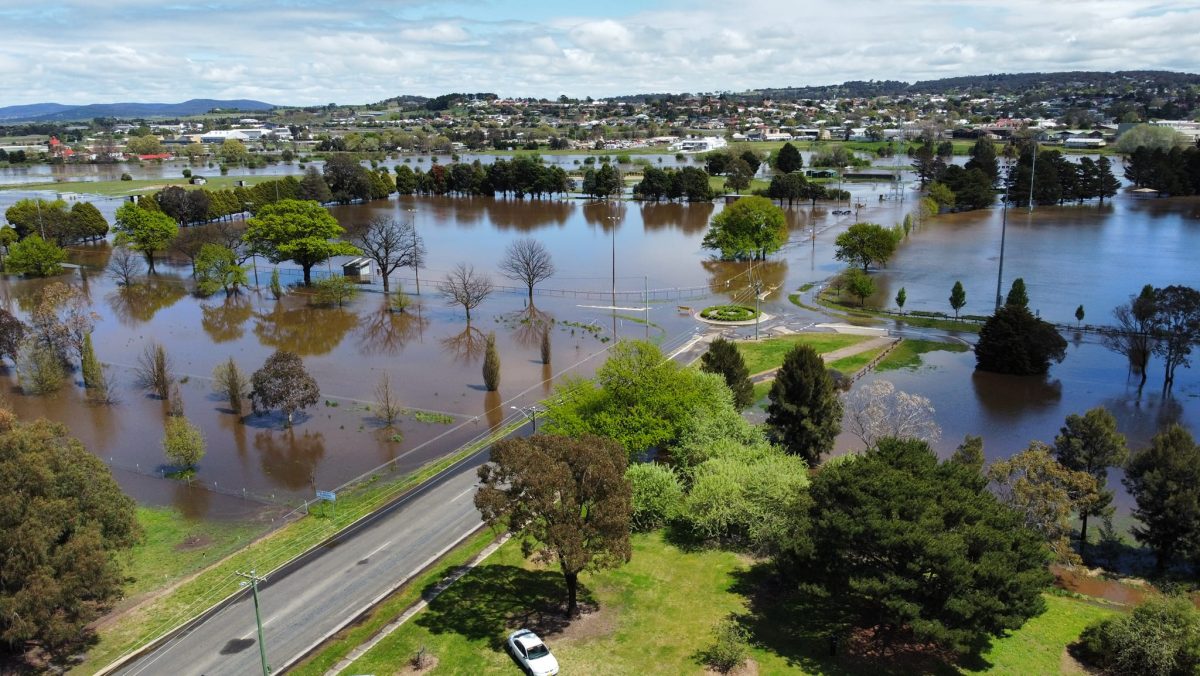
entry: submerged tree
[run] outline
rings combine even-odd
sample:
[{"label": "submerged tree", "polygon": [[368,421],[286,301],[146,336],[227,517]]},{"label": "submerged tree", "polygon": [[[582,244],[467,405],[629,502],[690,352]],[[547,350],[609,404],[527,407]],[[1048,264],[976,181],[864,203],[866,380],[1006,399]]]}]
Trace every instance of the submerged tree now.
[{"label": "submerged tree", "polygon": [[500,264],[501,274],[507,278],[527,286],[529,303],[533,304],[533,292],[535,285],[553,276],[556,270],[549,252],[541,242],[532,238],[523,238],[510,243]]},{"label": "submerged tree", "polygon": [[240,415],[242,411],[242,403],[249,391],[249,380],[233,358],[229,356],[228,360],[218,365],[213,372],[213,388],[215,392],[225,397],[233,413]]},{"label": "submerged tree", "polygon": [[493,290],[492,282],[484,275],[475,271],[474,266],[468,264],[458,263],[446,276],[443,282],[441,291],[448,305],[462,305],[466,313],[466,317],[469,324],[471,317],[471,310],[480,305]]},{"label": "submerged tree", "polygon": [[486,339],[486,342],[482,373],[487,391],[493,392],[498,390],[500,381],[500,359],[497,351],[495,332],[489,332]]},{"label": "submerged tree", "polygon": [[263,367],[253,373],[251,379],[252,389],[249,396],[255,413],[277,408],[286,415],[288,428],[292,425],[294,412],[317,404],[319,400],[319,389],[316,382],[307,372],[300,357],[293,353],[280,350],[268,357]]},{"label": "submerged tree", "polygon": [[206,444],[200,429],[182,416],[171,416],[166,420],[162,444],[165,456],[182,470],[192,470],[205,455]]},{"label": "submerged tree", "polygon": [[1152,353],[1153,337],[1157,329],[1157,316],[1154,289],[1152,285],[1145,285],[1138,296],[1131,296],[1129,302],[1116,307],[1112,313],[1117,325],[1115,331],[1105,333],[1102,342],[1108,349],[1125,356],[1132,371],[1140,376],[1138,391],[1139,398],[1148,376],[1148,366]]},{"label": "submerged tree", "polygon": [[1185,286],[1174,285],[1155,290],[1156,332],[1152,350],[1164,360],[1164,394],[1170,394],[1173,387],[1176,369],[1180,366],[1189,366],[1192,349],[1200,342],[1200,291]]},{"label": "submerged tree", "polygon": [[566,614],[570,617],[577,614],[578,577],[581,572],[619,566],[630,559],[631,487],[625,476],[627,461],[625,450],[615,441],[588,435],[577,438],[536,434],[530,438],[505,440],[493,445],[492,462],[479,468],[480,488],[475,497],[475,504],[489,525],[503,524],[521,540],[524,553],[546,563],[557,562],[566,582],[567,592]]}]

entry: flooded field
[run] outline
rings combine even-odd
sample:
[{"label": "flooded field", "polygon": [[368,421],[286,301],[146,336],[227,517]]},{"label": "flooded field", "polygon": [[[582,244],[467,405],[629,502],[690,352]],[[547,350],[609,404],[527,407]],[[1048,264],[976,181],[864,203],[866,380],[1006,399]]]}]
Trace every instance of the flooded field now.
[{"label": "flooded field", "polygon": [[[93,336],[100,359],[112,365],[122,400],[112,407],[90,407],[75,386],[52,397],[24,396],[8,367],[8,398],[21,416],[42,415],[64,421],[87,446],[112,463],[123,486],[144,502],[176,505],[191,516],[236,516],[262,501],[296,503],[390,461],[403,472],[455,448],[547,394],[564,374],[590,375],[615,337],[645,337],[676,346],[701,328],[678,306],[701,307],[721,299],[753,303],[748,264],[714,262],[700,244],[709,221],[722,204],[595,204],[582,200],[509,201],[486,198],[393,198],[389,201],[332,209],[346,226],[382,214],[414,219],[429,251],[418,306],[403,315],[389,313],[375,284],[344,308],[316,308],[303,293],[275,300],[264,290],[234,297],[194,298],[185,262],[169,264],[153,283],[122,291],[101,273],[109,253],[107,245],[76,247],[71,259],[84,267],[61,278],[83,288],[100,318]],[[1111,309],[1144,284],[1200,283],[1188,256],[1200,248],[1200,203],[1177,200],[1139,201],[1121,197],[1113,206],[1053,208],[1009,214],[1005,280],[1025,276],[1034,308],[1050,320],[1067,321],[1077,305],[1085,304],[1088,322],[1104,323]],[[933,400],[944,435],[938,450],[948,454],[965,433],[983,434],[989,458],[1008,456],[1034,439],[1050,441],[1066,415],[1100,404],[1111,409],[1135,446],[1141,446],[1163,422],[1178,420],[1194,428],[1200,409],[1200,380],[1194,370],[1180,371],[1174,401],[1156,399],[1157,364],[1140,403],[1127,383],[1124,363],[1089,337],[1079,337],[1044,381],[974,373],[971,353],[932,353],[920,369],[875,375]],[[884,299],[907,287],[908,309],[945,310],[952,281],[961,278],[968,293],[967,312],[987,314],[994,294],[1000,211],[939,216],[904,243],[887,269],[875,274]],[[276,348],[296,351],[320,385],[323,399],[286,431],[279,416],[237,418],[210,389],[211,369],[231,356],[251,372]],[[844,266],[833,258],[833,239],[856,218],[805,205],[788,211],[792,242],[772,260],[753,269],[769,291],[763,309],[797,327],[825,319],[788,303],[787,295],[803,284],[824,280]],[[163,404],[133,385],[133,364],[154,339],[165,345],[181,378],[186,415],[202,428],[209,446],[196,478],[216,490],[198,490],[161,477]],[[489,272],[496,284],[512,284],[493,272],[507,243],[528,235],[547,245],[559,270],[528,309],[523,292],[499,289],[479,308],[469,326],[459,308],[446,305],[429,284],[461,261]],[[862,208],[859,220],[897,223],[915,202],[893,200],[888,185],[850,185]],[[387,430],[368,408],[383,373],[388,374],[409,411],[397,430]],[[0,282],[0,303],[21,314],[44,281],[7,278]],[[503,374],[498,394],[484,391],[481,370],[483,340],[495,331]],[[540,364],[536,320],[554,317],[552,366]],[[264,288],[272,267],[260,259],[257,274]],[[404,270],[403,289],[415,295],[416,280]],[[297,271],[283,267],[284,281],[298,282]],[[116,199],[98,202],[110,217]],[[6,206],[21,193],[0,192]],[[643,294],[652,300],[645,325]]]}]

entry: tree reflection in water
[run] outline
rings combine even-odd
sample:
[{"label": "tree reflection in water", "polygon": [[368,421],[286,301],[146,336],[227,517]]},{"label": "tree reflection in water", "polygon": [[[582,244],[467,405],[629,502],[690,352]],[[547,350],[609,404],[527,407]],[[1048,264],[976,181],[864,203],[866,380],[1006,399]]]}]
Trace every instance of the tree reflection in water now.
[{"label": "tree reflection in water", "polygon": [[193,485],[187,481],[174,481],[172,500],[172,504],[184,518],[191,520],[198,520],[204,518],[208,515],[212,497],[212,493],[201,486]]},{"label": "tree reflection in water", "polygon": [[1062,382],[1056,378],[1052,380],[1041,376],[1017,376],[992,373],[976,370],[971,375],[976,397],[984,410],[998,418],[1016,421],[1031,412],[1056,407],[1062,396]]},{"label": "tree reflection in water", "polygon": [[244,334],[244,325],[253,313],[253,306],[250,300],[245,294],[236,293],[227,296],[220,304],[201,304],[202,313],[201,324],[203,329],[215,343],[220,343],[240,339]]},{"label": "tree reflection in water", "polygon": [[490,431],[496,432],[502,424],[504,417],[504,410],[502,406],[503,402],[499,391],[490,391],[485,394],[484,402],[485,410],[485,414]]},{"label": "tree reflection in water", "polygon": [[134,326],[151,321],[158,312],[172,306],[187,294],[185,286],[179,278],[148,278],[136,284],[120,287],[107,295],[106,299],[118,320],[124,325]]},{"label": "tree reflection in water", "polygon": [[554,321],[554,316],[530,303],[525,309],[508,314],[503,319],[504,323],[513,327],[512,334],[515,341],[519,346],[529,348],[540,348],[543,331],[551,328]]},{"label": "tree reflection in water", "polygon": [[449,353],[455,361],[469,365],[481,358],[486,346],[486,337],[480,330],[468,323],[466,327],[461,333],[441,339],[443,350]]},{"label": "tree reflection in water", "polygon": [[708,286],[714,294],[728,296],[732,302],[750,306],[754,306],[754,294],[752,282],[758,280],[763,291],[770,291],[765,298],[769,300],[777,300],[785,296],[788,291],[785,284],[788,268],[787,260],[754,261],[752,267],[749,261],[726,261],[710,259],[700,262],[709,275]]},{"label": "tree reflection in water", "polygon": [[295,296],[286,296],[275,303],[270,312],[256,314],[254,332],[263,345],[305,356],[326,354],[336,348],[350,331],[357,325],[358,314],[344,308],[310,306],[306,298]]},{"label": "tree reflection in water", "polygon": [[259,453],[259,460],[263,473],[273,478],[276,484],[291,490],[299,490],[315,484],[315,472],[325,453],[323,433],[308,431],[298,434],[293,427],[281,432],[268,431],[256,432],[254,439],[254,447]]},{"label": "tree reflection in water", "polygon": [[357,332],[358,342],[361,352],[365,355],[395,355],[402,351],[405,346],[415,340],[420,341],[424,331],[428,326],[429,320],[420,315],[419,307],[415,305],[410,307],[403,313],[391,311],[385,299],[380,309],[364,316]]}]

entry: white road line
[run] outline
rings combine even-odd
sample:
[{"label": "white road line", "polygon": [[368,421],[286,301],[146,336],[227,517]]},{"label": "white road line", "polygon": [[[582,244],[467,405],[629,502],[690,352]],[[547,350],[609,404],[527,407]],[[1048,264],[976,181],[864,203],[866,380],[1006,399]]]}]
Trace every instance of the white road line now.
[{"label": "white road line", "polygon": [[363,559],[368,559],[386,547],[393,543],[391,541],[387,541],[363,557]]},{"label": "white road line", "polygon": [[451,502],[455,502],[460,498],[476,490],[476,486],[472,485],[471,487],[465,490],[457,495],[451,499]]}]

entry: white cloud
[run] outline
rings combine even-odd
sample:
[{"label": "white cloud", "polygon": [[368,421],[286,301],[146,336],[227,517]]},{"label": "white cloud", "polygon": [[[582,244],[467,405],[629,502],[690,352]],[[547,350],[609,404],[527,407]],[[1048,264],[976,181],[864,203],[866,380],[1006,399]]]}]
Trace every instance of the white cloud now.
[{"label": "white cloud", "polygon": [[1086,3],[1037,0],[890,0],[845,0],[835,3],[798,3],[791,0],[694,0],[686,5],[668,0],[646,9],[580,16],[542,4],[522,15],[521,5],[467,0],[366,3],[359,0],[266,0],[254,3],[212,0],[202,5],[166,5],[150,0],[46,0],[21,10],[0,8],[7,30],[0,47],[1,105],[50,100],[72,103],[238,96],[291,104],[370,101],[404,93],[434,95],[450,91],[492,91],[504,95],[606,95],[652,91],[709,91],[839,82],[848,79],[897,79],[911,81],[956,75],[1043,70],[1196,69],[1200,43],[1200,4],[1190,2],[1145,3],[1134,0],[1090,0]]}]

